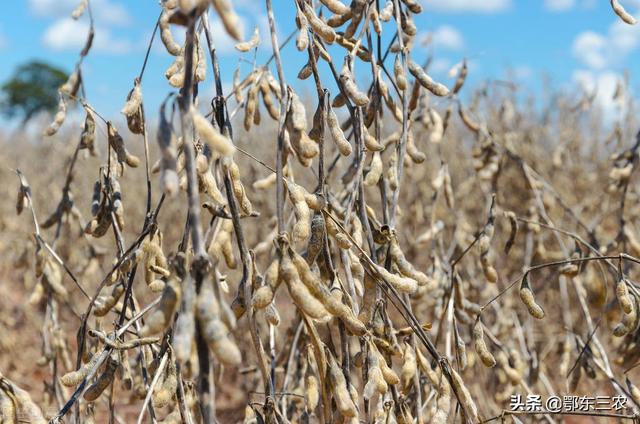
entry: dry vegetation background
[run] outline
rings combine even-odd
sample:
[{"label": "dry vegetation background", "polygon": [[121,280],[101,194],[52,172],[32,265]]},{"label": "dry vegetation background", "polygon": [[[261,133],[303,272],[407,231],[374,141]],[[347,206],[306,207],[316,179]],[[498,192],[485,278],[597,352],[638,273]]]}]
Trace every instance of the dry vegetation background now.
[{"label": "dry vegetation background", "polygon": [[[517,422],[615,422],[622,418],[550,414],[502,415],[512,394],[627,396],[627,409],[607,412],[632,419],[640,408],[638,363],[640,216],[636,171],[640,141],[634,103],[626,81],[620,81],[615,97],[626,115],[604,118],[591,92],[556,96],[542,108],[535,99],[522,99],[519,87],[504,81],[468,88],[468,103],[457,98],[468,70],[462,62],[453,88],[432,81],[411,58],[412,16],[422,8],[413,0],[340,2],[322,0],[322,19],[306,0],[297,1],[299,30],[290,41],[309,53],[309,64],[298,64],[318,89],[318,98],[298,96],[279,75],[279,57],[236,79],[232,94],[218,91],[215,100],[194,97],[195,85],[214,76],[205,12],[212,4],[234,38],[234,14],[229,1],[164,1],[160,24],[162,40],[177,62],[167,77],[178,92],[162,106],[144,104],[144,76],[135,85],[124,109],[127,120],[110,129],[82,94],[82,58],[60,94],[61,107],[42,142],[2,139],[0,226],[0,312],[0,422],[220,422],[429,423],[498,421]],[[84,122],[65,121],[64,109],[74,103],[85,107]],[[269,43],[273,34],[262,34],[236,46],[248,55],[258,42]],[[187,31],[184,47],[172,42],[171,31]],[[325,82],[336,78],[342,94],[324,92]],[[402,35],[377,48],[379,32]],[[353,80],[352,67],[356,64],[370,79]],[[613,10],[629,24],[632,19],[612,0]],[[90,0],[81,2],[77,14],[90,13]],[[149,193],[146,178],[147,162],[151,173]]]}]

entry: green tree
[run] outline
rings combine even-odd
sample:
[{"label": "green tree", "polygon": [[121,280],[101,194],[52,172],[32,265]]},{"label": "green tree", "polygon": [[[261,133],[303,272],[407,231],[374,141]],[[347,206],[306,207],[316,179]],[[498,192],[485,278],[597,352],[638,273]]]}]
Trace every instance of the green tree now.
[{"label": "green tree", "polygon": [[23,124],[30,120],[36,114],[43,111],[53,111],[57,109],[58,99],[58,88],[67,81],[68,75],[65,71],[40,61],[32,61],[19,66],[10,79],[5,82],[0,88],[2,95],[0,99],[0,111],[9,118],[20,117]]}]

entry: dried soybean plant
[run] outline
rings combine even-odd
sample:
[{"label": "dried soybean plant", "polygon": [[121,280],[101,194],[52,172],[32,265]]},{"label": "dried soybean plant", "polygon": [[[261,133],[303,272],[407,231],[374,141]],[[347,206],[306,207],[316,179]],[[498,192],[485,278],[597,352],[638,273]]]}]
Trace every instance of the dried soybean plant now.
[{"label": "dried soybean plant", "polygon": [[[632,417],[640,406],[634,371],[638,359],[639,293],[635,280],[640,248],[633,225],[638,200],[633,182],[640,141],[622,151],[628,136],[616,122],[617,151],[610,167],[587,170],[572,163],[565,152],[582,148],[565,131],[595,107],[586,95],[577,106],[557,103],[559,124],[534,125],[524,109],[517,109],[516,90],[493,83],[472,92],[467,105],[459,96],[469,72],[466,58],[452,69],[453,84],[434,80],[419,50],[414,16],[425,12],[417,0],[290,1],[295,9],[295,31],[280,44],[271,0],[265,1],[270,33],[255,32],[246,40],[230,0],[163,0],[148,54],[156,34],[174,61],[164,73],[172,90],[160,106],[155,133],[159,158],[154,162],[144,98],[145,61],[123,105],[127,129],[103,118],[85,95],[81,68],[94,36],[91,0],[83,0],[72,15],[77,20],[85,13],[92,24],[75,70],[60,90],[59,108],[45,134],[53,137],[65,123],[67,107],[78,102],[86,113],[80,136],[66,169],[61,197],[51,216],[40,222],[27,176],[19,171],[17,214],[28,208],[35,233],[29,252],[37,280],[29,302],[44,312],[41,365],[49,368],[42,402],[46,418],[24,390],[0,376],[3,420],[15,422],[26,413],[32,422],[136,422],[192,423],[231,422],[412,423],[483,422],[516,414],[508,409],[511,394],[571,395],[579,387],[626,398],[627,407],[608,416]],[[274,53],[265,64],[252,60],[248,73],[238,66],[230,93],[224,92],[209,13],[215,13],[241,54],[252,54],[269,39]],[[600,176],[608,174],[606,206],[588,194],[585,203],[560,191],[561,170],[581,173],[570,182],[579,193],[589,193]],[[305,57],[297,79],[311,81],[315,95],[305,100],[299,82],[286,81],[280,50],[294,47]],[[93,193],[84,199],[76,181],[81,162],[90,162]],[[123,195],[123,182],[134,172],[142,194],[140,205]],[[239,416],[227,417],[222,395],[240,397]],[[170,206],[182,211],[187,222],[160,219]],[[271,127],[272,139],[252,140],[255,127]],[[212,72],[213,100],[198,94]],[[556,412],[530,412],[534,419],[554,422]],[[633,19],[613,0],[613,10],[627,23]],[[144,158],[134,155],[136,140],[142,140]],[[132,210],[143,210],[142,223],[130,218]],[[71,318],[76,341],[64,329]],[[113,239],[107,250],[96,241]],[[259,158],[276,157],[274,166]]]}]

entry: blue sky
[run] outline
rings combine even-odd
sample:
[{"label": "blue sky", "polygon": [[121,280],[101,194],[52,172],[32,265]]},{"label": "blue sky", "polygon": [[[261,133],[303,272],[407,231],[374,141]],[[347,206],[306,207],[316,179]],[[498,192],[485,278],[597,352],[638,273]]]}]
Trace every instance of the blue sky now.
[{"label": "blue sky", "polygon": [[[630,70],[632,87],[638,85],[633,74],[639,63],[640,25],[631,27],[621,23],[605,0],[422,0],[425,11],[414,19],[423,37],[431,33],[433,41],[429,48],[415,48],[413,55],[421,63],[432,50],[435,59],[430,73],[448,83],[447,70],[464,57],[470,58],[470,85],[489,79],[505,78],[508,71],[531,92],[539,88],[542,74],[549,76],[556,87],[567,88],[574,84],[599,88],[601,102],[606,105],[607,99],[625,70]],[[89,101],[106,116],[115,118],[139,69],[159,11],[157,0],[91,0],[96,17],[97,34],[93,49],[83,69]],[[31,59],[43,59],[68,70],[72,69],[84,40],[87,25],[86,16],[76,22],[68,17],[80,0],[5,0],[0,22],[0,81],[7,80],[16,65]],[[171,89],[163,75],[173,59],[156,39],[143,84],[145,100],[154,109]],[[265,61],[271,50],[264,2],[259,0],[234,0],[236,8],[243,20],[244,32],[248,38],[256,25],[260,28],[263,42],[258,54],[258,63]],[[211,19],[216,43],[221,51],[223,80],[229,84],[240,57],[212,11]],[[283,50],[287,79],[302,91],[312,91],[311,81],[293,82],[305,58],[292,44]],[[292,0],[274,0],[279,33],[282,39],[293,30],[294,7]],[[621,0],[631,14],[640,13],[640,0]],[[209,72],[209,86],[201,89],[203,93],[211,92]],[[252,66],[243,62],[245,73]],[[251,55],[245,54],[245,59],[252,60]]]}]

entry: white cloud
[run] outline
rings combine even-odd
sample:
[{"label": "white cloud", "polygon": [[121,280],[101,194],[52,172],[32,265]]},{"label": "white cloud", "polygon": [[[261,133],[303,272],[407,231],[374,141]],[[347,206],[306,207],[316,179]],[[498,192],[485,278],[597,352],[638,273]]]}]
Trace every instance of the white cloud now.
[{"label": "white cloud", "polygon": [[445,74],[449,71],[452,66],[451,61],[445,58],[435,58],[430,65],[429,72],[435,74]]},{"label": "white cloud", "polygon": [[[267,15],[263,14],[243,14],[239,15],[241,32],[246,39],[252,36],[255,27],[258,27],[260,38],[259,50],[271,52],[271,42],[270,29]],[[238,52],[234,47],[237,42],[228,35],[217,14],[212,14],[209,15],[212,38],[218,53],[224,55]],[[282,42],[282,35],[276,26],[276,31],[278,35],[279,42]]]},{"label": "white cloud", "polygon": [[[210,15],[210,27],[212,40],[216,48],[218,54],[228,54],[235,51],[234,46],[238,42],[228,35],[220,19],[215,15]],[[246,34],[246,25],[242,17],[240,19],[241,33]],[[265,35],[261,32],[261,38],[264,42]]]},{"label": "white cloud", "polygon": [[544,0],[544,7],[548,10],[554,12],[558,12],[567,11],[573,8],[576,4],[576,0]]},{"label": "white cloud", "polygon": [[451,26],[447,25],[442,25],[435,29],[431,35],[433,45],[438,48],[446,49],[451,50],[461,50],[464,46],[464,39],[462,35],[458,30]]},{"label": "white cloud", "polygon": [[618,100],[614,100],[614,94],[619,83],[623,80],[623,76],[613,71],[604,71],[576,70],[573,74],[573,81],[587,93],[591,94],[596,92],[594,103],[601,108],[605,120],[610,121],[621,115],[623,111],[622,108],[623,104]]},{"label": "white cloud", "polygon": [[591,68],[600,69],[607,65],[606,52],[607,44],[607,39],[603,36],[592,31],[586,31],[579,34],[574,40],[572,50],[575,57],[585,65]]},{"label": "white cloud", "polygon": [[526,65],[519,65],[513,67],[510,71],[513,78],[518,81],[528,80],[535,74],[532,68]]},{"label": "white cloud", "polygon": [[[92,0],[90,3],[96,24],[105,24],[117,26],[123,26],[130,25],[133,21],[127,10],[122,4],[116,3],[111,0]],[[34,15],[44,17],[59,17],[69,16],[74,9],[79,4],[80,0],[28,0],[29,8]]]},{"label": "white cloud", "polygon": [[466,12],[489,13],[495,13],[504,11],[510,8],[512,4],[511,0],[430,0],[423,0],[424,5],[431,10],[446,12],[453,12],[462,13]]},{"label": "white cloud", "polygon": [[[67,50],[75,50],[79,51],[84,46],[89,28],[89,24],[83,21],[76,21],[70,18],[63,18],[56,21],[50,26],[46,30],[43,36],[42,41],[45,46],[54,50],[62,51]],[[109,28],[98,26],[95,29],[95,36],[92,48],[96,51],[117,54],[129,53],[133,48],[132,43],[125,39],[116,37]]]},{"label": "white cloud", "polygon": [[602,69],[620,66],[630,54],[640,46],[640,27],[627,25],[614,16],[615,19],[605,34],[598,33],[591,31],[586,31],[577,35],[573,42],[572,51],[575,57],[584,65],[592,69]]},{"label": "white cloud", "polygon": [[544,0],[544,8],[550,12],[554,13],[565,12],[569,11],[576,8],[579,8],[583,10],[591,10],[597,6],[598,0]]}]

